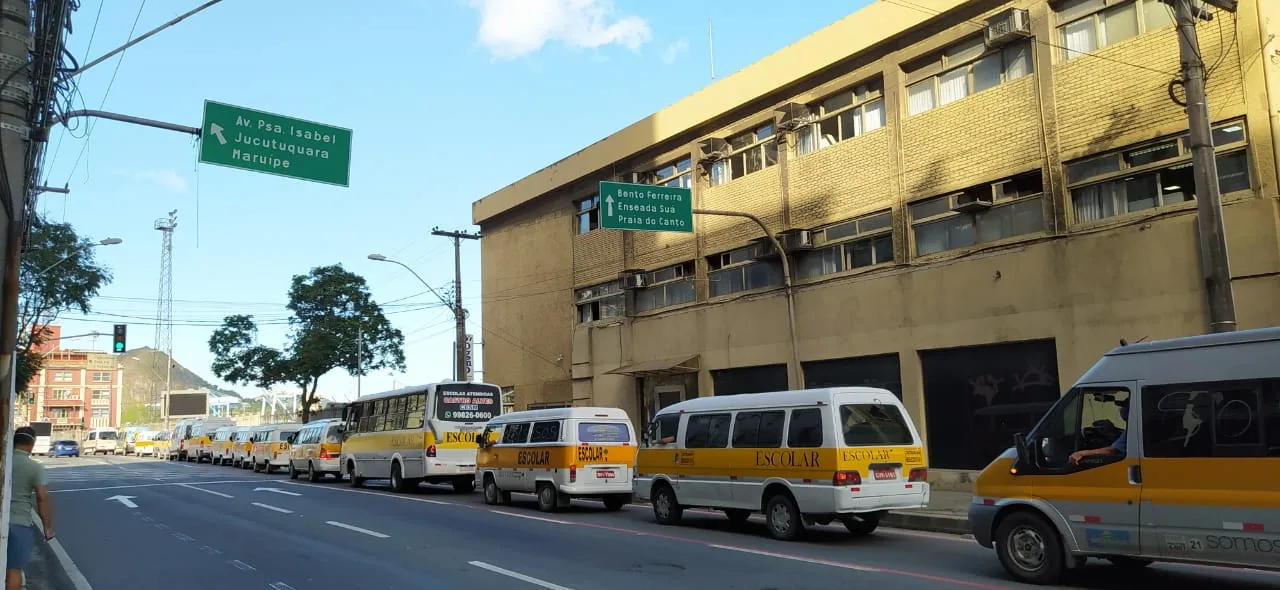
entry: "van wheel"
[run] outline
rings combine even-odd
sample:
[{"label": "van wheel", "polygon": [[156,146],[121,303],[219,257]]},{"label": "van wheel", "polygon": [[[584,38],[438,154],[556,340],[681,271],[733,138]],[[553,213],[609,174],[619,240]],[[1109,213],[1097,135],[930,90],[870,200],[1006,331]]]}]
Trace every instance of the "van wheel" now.
[{"label": "van wheel", "polygon": [[618,511],[631,502],[632,498],[629,494],[616,494],[603,497],[603,502],[605,509],[611,511]]},{"label": "van wheel", "polygon": [[1043,585],[1058,583],[1063,576],[1065,561],[1062,545],[1057,532],[1043,517],[1027,512],[1016,512],[1005,518],[998,527],[994,539],[998,557],[1005,571],[1020,582]]},{"label": "van wheel", "polygon": [[677,524],[682,520],[683,508],[679,505],[674,490],[665,483],[655,486],[651,499],[656,523],[663,525],[672,525]]},{"label": "van wheel", "polygon": [[288,475],[291,480],[295,480],[299,477],[299,473],[296,468],[292,460],[290,460],[288,467]]},{"label": "van wheel", "polygon": [[1134,570],[1143,568],[1152,564],[1153,560],[1149,559],[1124,556],[1111,556],[1106,558],[1113,566],[1128,570]]},{"label": "van wheel", "polygon": [[349,485],[354,488],[359,488],[363,486],[365,479],[357,475],[356,466],[353,461],[349,461],[347,465],[347,470],[350,478]]},{"label": "van wheel", "polygon": [[878,526],[879,518],[868,517],[848,516],[842,518],[842,522],[849,533],[855,536],[863,536],[868,535],[875,531]]},{"label": "van wheel", "polygon": [[537,491],[537,503],[538,509],[544,512],[556,512],[561,505],[560,496],[554,485],[544,482],[538,484]]},{"label": "van wheel", "polygon": [[787,492],[778,492],[769,498],[766,504],[765,511],[766,523],[770,533],[775,539],[786,541],[796,540],[804,531],[804,525],[801,514],[794,500]]},{"label": "van wheel", "polygon": [[469,476],[456,479],[452,481],[453,490],[458,493],[469,493],[475,491],[476,487],[476,482],[474,476]]},{"label": "van wheel", "polygon": [[746,522],[749,518],[751,514],[751,510],[741,509],[724,509],[725,514],[730,521],[735,524],[741,524]]},{"label": "van wheel", "polygon": [[398,461],[393,463],[390,478],[390,486],[392,490],[398,493],[403,493],[408,491],[408,486],[403,475],[401,464]]},{"label": "van wheel", "polygon": [[501,494],[492,475],[486,475],[484,479],[483,494],[486,505],[497,505],[501,504],[500,498]]},{"label": "van wheel", "polygon": [[314,463],[309,461],[308,464],[308,476],[307,478],[309,482],[316,483],[320,481],[323,475],[316,470]]},{"label": "van wheel", "polygon": [[256,458],[251,458],[251,467],[253,472],[261,472],[261,466],[256,460]]}]

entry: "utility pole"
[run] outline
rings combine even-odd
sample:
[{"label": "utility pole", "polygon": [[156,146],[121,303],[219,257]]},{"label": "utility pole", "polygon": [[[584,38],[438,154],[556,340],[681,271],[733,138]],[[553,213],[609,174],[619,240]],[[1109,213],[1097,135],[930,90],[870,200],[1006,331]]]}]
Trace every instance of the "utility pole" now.
[{"label": "utility pole", "polygon": [[[1174,4],[1182,74],[1182,84],[1185,91],[1198,215],[1199,242],[1203,277],[1208,305],[1210,331],[1214,333],[1235,331],[1236,319],[1218,175],[1205,87],[1206,73],[1199,46],[1196,26],[1198,18],[1211,18],[1211,15],[1194,5],[1192,0],[1168,0]],[[1208,4],[1233,13],[1236,8],[1236,0],[1207,0]]]},{"label": "utility pole", "polygon": [[[359,398],[362,394],[362,385],[363,365],[362,352],[363,346],[362,325],[357,325],[357,398]],[[363,318],[361,318],[361,322],[363,322]]]},{"label": "utility pole", "polygon": [[482,236],[478,234],[472,234],[460,231],[450,232],[433,228],[432,235],[450,238],[454,241],[455,259],[454,304],[452,311],[454,312],[456,325],[455,360],[456,381],[470,381],[471,377],[467,369],[466,348],[466,314],[462,302],[461,271],[460,244],[462,239],[479,240]]},{"label": "utility pole", "polygon": [[165,429],[169,428],[168,398],[172,389],[172,303],[173,287],[172,264],[173,234],[177,224],[177,210],[171,210],[167,218],[155,220],[154,229],[162,232],[162,251],[155,338],[157,351],[164,354],[166,362],[166,379],[165,392],[161,400],[163,423]]}]

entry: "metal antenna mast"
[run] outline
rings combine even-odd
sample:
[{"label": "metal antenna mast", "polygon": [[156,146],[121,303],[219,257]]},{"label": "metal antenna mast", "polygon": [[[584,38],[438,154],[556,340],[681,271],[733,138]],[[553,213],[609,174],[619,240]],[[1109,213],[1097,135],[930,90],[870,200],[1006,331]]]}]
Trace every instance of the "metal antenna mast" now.
[{"label": "metal antenna mast", "polygon": [[152,404],[159,402],[165,428],[169,428],[167,400],[171,388],[172,368],[172,300],[173,290],[172,259],[173,233],[177,223],[177,210],[171,210],[167,218],[155,220],[154,229],[162,232],[162,251],[157,313],[155,343],[157,351],[164,353],[166,360],[166,380],[164,394],[157,401],[153,392]]}]

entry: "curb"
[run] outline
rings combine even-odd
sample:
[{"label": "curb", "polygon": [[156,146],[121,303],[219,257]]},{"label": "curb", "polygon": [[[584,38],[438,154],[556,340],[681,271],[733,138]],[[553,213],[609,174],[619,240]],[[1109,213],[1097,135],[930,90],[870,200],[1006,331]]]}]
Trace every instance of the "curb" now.
[{"label": "curb", "polygon": [[881,521],[881,526],[893,528],[962,535],[970,535],[971,531],[967,518],[942,514],[917,513],[904,511],[896,511],[888,513]]}]

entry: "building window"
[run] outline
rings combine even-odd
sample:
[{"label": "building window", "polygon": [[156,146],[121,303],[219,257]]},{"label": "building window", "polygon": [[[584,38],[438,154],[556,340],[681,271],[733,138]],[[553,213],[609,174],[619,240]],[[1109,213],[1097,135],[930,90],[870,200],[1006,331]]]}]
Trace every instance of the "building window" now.
[{"label": "building window", "polygon": [[96,371],[91,374],[91,381],[97,383],[109,383],[112,381],[112,377],[111,372],[105,371]]},{"label": "building window", "polygon": [[784,391],[788,389],[787,368],[785,364],[772,364],[726,369],[711,370],[714,396]]},{"label": "building window", "polygon": [[92,418],[98,419],[99,418],[104,418],[108,417],[110,412],[109,408],[92,408]]},{"label": "building window", "polygon": [[588,232],[599,228],[599,195],[592,196],[575,202],[576,215],[575,218],[576,230],[578,234],[584,234]]},{"label": "building window", "polygon": [[[1169,138],[1066,164],[1067,177],[1076,223],[1083,223],[1194,200],[1195,185],[1189,145],[1189,135],[1185,133],[1179,137]],[[1218,180],[1221,194],[1250,190],[1251,184],[1246,151],[1247,144],[1243,122],[1237,121],[1216,127],[1211,134],[1217,153]]]},{"label": "building window", "polygon": [[53,389],[51,395],[51,399],[59,401],[68,401],[79,400],[80,396],[78,392],[70,389]]},{"label": "building window", "polygon": [[[1155,30],[1174,24],[1173,8],[1160,0],[1069,0],[1056,6],[1063,57],[1068,60]],[[1201,11],[1209,9],[1199,2]]]},{"label": "building window", "polygon": [[646,311],[688,303],[695,301],[694,265],[692,261],[644,273],[644,287],[635,290],[635,303],[637,311]]},{"label": "building window", "polygon": [[762,259],[773,250],[766,244],[758,242],[753,245],[710,256],[708,260],[709,297],[717,297],[739,292],[781,285],[783,281],[780,260],[773,257]]},{"label": "building window", "polygon": [[111,392],[108,390],[94,390],[92,393],[92,404],[110,404],[111,400]]},{"label": "building window", "polygon": [[908,110],[910,115],[920,114],[998,85],[1030,75],[1033,71],[1030,40],[1017,41],[988,52],[982,36],[977,36],[948,48],[939,54],[903,66],[907,76]]},{"label": "building window", "polygon": [[638,183],[678,188],[691,189],[693,184],[692,165],[692,157],[685,157],[677,161],[657,169],[635,175]]},{"label": "building window", "polygon": [[620,280],[576,290],[575,294],[579,323],[585,323],[623,316],[625,312],[625,294]]},{"label": "building window", "polygon": [[50,417],[57,419],[68,419],[72,417],[72,408],[62,407],[49,408]]},{"label": "building window", "polygon": [[72,373],[68,371],[57,371],[53,373],[53,382],[72,382]]},{"label": "building window", "polygon": [[816,122],[797,129],[797,150],[801,155],[813,152],[839,142],[884,127],[884,102],[881,83],[876,82],[845,90],[824,100],[814,107]]},{"label": "building window", "polygon": [[798,273],[801,278],[811,278],[893,261],[892,222],[891,212],[885,211],[812,231],[812,238],[815,248],[809,251],[803,251],[797,255]]},{"label": "building window", "polygon": [[[932,198],[909,205],[918,257],[939,252],[1043,231],[1042,178],[1039,170],[996,183],[979,185],[954,194]],[[972,206],[984,202],[988,205]]]},{"label": "building window", "polygon": [[727,158],[717,161],[712,165],[710,180],[712,186],[723,184],[751,173],[759,171],[777,164],[778,147],[774,139],[775,131],[772,123],[767,123],[753,130],[731,137],[727,141],[732,152]]}]

